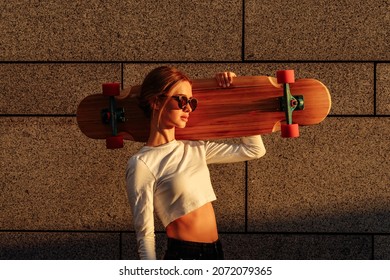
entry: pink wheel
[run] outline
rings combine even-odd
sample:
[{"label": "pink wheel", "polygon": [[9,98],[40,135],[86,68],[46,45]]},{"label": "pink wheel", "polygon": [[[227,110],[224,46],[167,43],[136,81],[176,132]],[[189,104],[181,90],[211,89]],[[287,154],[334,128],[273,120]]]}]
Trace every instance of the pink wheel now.
[{"label": "pink wheel", "polygon": [[116,96],[120,94],[120,83],[106,83],[102,85],[103,95],[110,96]]},{"label": "pink wheel", "polygon": [[277,81],[279,84],[294,83],[295,81],[295,77],[294,70],[281,70],[276,72]]},{"label": "pink wheel", "polygon": [[122,135],[118,135],[116,136],[112,136],[107,138],[106,141],[106,145],[107,149],[116,149],[123,148],[124,144],[124,139]]},{"label": "pink wheel", "polygon": [[282,124],[281,127],[281,134],[282,138],[294,138],[299,137],[299,125],[297,124]]}]

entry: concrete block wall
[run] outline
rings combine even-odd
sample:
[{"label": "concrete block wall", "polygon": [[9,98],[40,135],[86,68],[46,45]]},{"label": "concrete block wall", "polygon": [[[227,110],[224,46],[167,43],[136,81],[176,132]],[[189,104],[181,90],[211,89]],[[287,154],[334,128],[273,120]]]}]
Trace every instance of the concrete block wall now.
[{"label": "concrete block wall", "polygon": [[[227,259],[390,259],[390,253],[390,49],[389,42],[390,0],[357,1],[353,0],[312,0],[272,1],[246,0],[180,1],[75,1],[1,0],[0,5],[0,143],[0,259],[137,259],[134,230],[125,190],[124,172],[127,159],[143,145],[127,142],[123,150],[106,151],[104,142],[88,139],[78,129],[75,116],[77,105],[85,96],[100,91],[102,82],[119,81],[128,86],[140,83],[147,72],[157,65],[174,65],[194,78],[212,77],[218,71],[229,70],[241,75],[274,75],[275,71],[288,68],[295,69],[297,78],[316,77],[328,86],[332,96],[333,106],[329,117],[320,125],[301,128],[301,137],[294,140],[281,139],[278,133],[263,136],[267,151],[265,158],[250,162],[209,166],[218,199],[215,204],[220,233]],[[158,256],[162,256],[165,244],[164,229],[158,224],[157,240]]]}]

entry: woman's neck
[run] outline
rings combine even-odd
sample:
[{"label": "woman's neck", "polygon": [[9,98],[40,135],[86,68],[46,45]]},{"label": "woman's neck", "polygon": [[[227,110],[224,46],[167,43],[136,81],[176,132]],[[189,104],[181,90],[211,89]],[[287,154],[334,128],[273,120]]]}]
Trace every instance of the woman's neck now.
[{"label": "woman's neck", "polygon": [[157,128],[156,126],[152,126],[150,131],[149,138],[146,144],[148,146],[154,147],[162,145],[170,142],[174,140],[175,140],[175,127],[167,129],[165,129]]}]

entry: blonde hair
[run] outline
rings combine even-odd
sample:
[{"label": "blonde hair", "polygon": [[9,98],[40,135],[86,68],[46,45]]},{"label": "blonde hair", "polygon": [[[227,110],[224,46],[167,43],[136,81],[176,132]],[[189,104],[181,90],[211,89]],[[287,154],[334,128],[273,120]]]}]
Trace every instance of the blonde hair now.
[{"label": "blonde hair", "polygon": [[171,90],[180,82],[184,81],[191,82],[188,76],[173,67],[166,66],[162,66],[152,70],[145,78],[141,86],[141,89],[139,97],[139,105],[140,107],[148,118],[152,117],[153,108],[153,104],[159,96],[168,95]]}]

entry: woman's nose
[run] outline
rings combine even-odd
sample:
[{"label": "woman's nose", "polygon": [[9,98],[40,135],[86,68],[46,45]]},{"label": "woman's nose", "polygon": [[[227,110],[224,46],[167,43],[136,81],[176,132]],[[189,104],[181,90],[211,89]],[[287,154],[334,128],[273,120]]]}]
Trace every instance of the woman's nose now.
[{"label": "woman's nose", "polygon": [[185,105],[184,112],[188,112],[188,113],[192,112],[192,109],[189,103],[188,103]]}]

